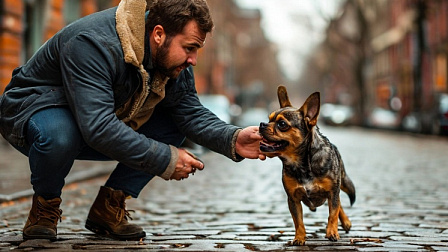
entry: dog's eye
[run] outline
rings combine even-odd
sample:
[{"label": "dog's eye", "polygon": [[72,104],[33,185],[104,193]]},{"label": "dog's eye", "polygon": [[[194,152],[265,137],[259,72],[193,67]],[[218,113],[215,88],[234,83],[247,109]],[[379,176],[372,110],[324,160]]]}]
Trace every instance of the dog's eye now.
[{"label": "dog's eye", "polygon": [[289,129],[289,125],[283,120],[281,120],[277,122],[277,126],[279,130],[284,131],[288,130]]}]

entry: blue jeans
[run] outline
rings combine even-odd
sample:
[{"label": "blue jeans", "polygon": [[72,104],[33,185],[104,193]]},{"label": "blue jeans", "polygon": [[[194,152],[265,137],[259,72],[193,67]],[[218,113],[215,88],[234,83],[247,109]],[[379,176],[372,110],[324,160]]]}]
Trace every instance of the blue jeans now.
[{"label": "blue jeans", "polygon": [[[65,179],[76,159],[85,160],[109,161],[111,159],[93,149],[86,144],[81,135],[71,112],[68,107],[58,107],[45,109],[35,113],[30,119],[27,125],[27,132],[26,132],[29,148],[24,148],[16,147],[19,151],[28,156],[31,173],[31,182],[34,192],[46,199],[50,199],[61,196],[62,190],[65,183]],[[163,108],[156,107],[154,113],[149,120],[137,131],[149,138],[178,147],[181,145],[185,138],[180,132],[170,116]],[[120,163],[118,164],[106,182],[105,186],[110,187],[116,190],[122,190],[123,192],[136,198],[144,187],[154,176],[141,171],[132,169]]]}]

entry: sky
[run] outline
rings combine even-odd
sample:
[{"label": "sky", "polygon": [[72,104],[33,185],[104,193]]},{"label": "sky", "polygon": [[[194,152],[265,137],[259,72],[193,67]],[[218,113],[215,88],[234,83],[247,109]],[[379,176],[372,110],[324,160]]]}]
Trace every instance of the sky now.
[{"label": "sky", "polygon": [[244,8],[256,8],[260,9],[262,16],[262,27],[268,39],[279,46],[279,62],[287,77],[293,80],[297,79],[304,64],[304,61],[311,51],[313,47],[323,40],[328,18],[334,17],[337,11],[340,0],[235,0],[238,5]]}]

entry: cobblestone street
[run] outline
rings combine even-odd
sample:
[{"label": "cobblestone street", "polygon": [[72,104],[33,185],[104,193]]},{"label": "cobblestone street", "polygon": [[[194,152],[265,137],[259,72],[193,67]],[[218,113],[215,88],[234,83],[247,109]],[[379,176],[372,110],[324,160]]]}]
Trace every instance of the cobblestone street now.
[{"label": "cobblestone street", "polygon": [[[85,218],[99,188],[107,178],[103,176],[69,184],[65,188],[62,198],[63,220],[58,226],[58,240],[54,242],[43,240],[22,241],[22,231],[31,203],[29,197],[2,202],[0,213],[0,251],[26,251],[44,249],[114,251],[144,250],[159,251],[356,251],[448,251],[448,139],[434,136],[412,135],[356,128],[336,128],[322,127],[321,131],[339,148],[348,173],[355,185],[357,192],[357,200],[351,208],[346,193],[341,193],[342,206],[352,222],[352,230],[347,234],[339,227],[341,239],[335,243],[324,238],[329,208],[325,205],[312,212],[304,206],[304,217],[307,239],[305,246],[297,247],[287,244],[293,239],[294,230],[281,180],[281,163],[277,158],[264,161],[250,160],[235,163],[222,156],[209,152],[201,156],[206,168],[184,181],[167,181],[157,178],[150,182],[138,199],[127,200],[128,209],[133,209],[133,222],[142,225],[147,233],[146,239],[141,241],[116,241],[95,236],[84,228]],[[2,166],[15,162],[8,153],[2,153],[0,159]]]}]

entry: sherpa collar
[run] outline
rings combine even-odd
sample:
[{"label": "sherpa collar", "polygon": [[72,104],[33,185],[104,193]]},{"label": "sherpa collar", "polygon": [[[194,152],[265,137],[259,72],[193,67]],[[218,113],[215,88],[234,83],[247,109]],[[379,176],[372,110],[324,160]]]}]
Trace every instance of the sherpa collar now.
[{"label": "sherpa collar", "polygon": [[156,71],[154,73],[150,84],[148,83],[149,79],[149,75],[143,64],[145,57],[145,48],[149,63],[151,62],[149,45],[145,47],[145,22],[146,0],[122,0],[119,5],[116,12],[116,29],[122,46],[125,62],[136,66],[142,76],[142,87],[121,107],[116,112],[117,116],[125,123],[136,130],[148,120],[152,114],[156,105],[165,97],[165,87],[169,78]]},{"label": "sherpa collar", "polygon": [[145,22],[146,0],[122,0],[119,4],[116,13],[116,29],[121,42],[121,45],[123,50],[125,62],[133,65],[139,68],[142,67],[145,45],[144,41],[145,35]]}]

